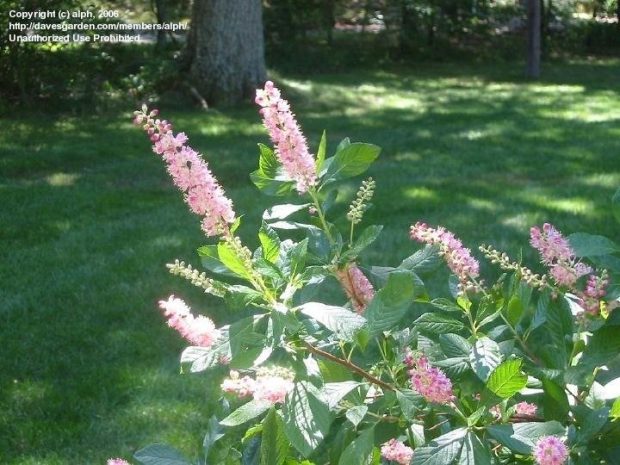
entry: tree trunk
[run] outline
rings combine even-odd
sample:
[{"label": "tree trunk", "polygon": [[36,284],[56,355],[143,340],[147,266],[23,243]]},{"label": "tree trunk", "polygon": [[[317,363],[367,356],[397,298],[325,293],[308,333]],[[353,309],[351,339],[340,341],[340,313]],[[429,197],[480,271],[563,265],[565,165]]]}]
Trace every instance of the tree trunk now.
[{"label": "tree trunk", "polygon": [[254,95],[255,89],[265,81],[266,77],[264,57],[264,45],[261,0],[195,0],[192,12],[192,23],[187,48],[187,54],[190,76],[196,89],[207,101],[210,105],[233,105],[249,99]]},{"label": "tree trunk", "polygon": [[541,17],[540,0],[527,0],[527,16],[528,20],[527,29],[527,59],[526,76],[532,78],[538,78],[540,74],[541,37]]}]

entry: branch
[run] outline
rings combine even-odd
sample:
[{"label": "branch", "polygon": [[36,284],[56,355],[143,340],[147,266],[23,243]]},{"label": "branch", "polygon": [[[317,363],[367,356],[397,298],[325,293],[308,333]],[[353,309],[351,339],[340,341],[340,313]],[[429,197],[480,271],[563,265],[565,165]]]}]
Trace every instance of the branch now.
[{"label": "branch", "polygon": [[395,387],[375,377],[354,364],[315,347],[305,341],[302,341],[305,347],[311,352],[345,367],[361,376],[370,382],[388,391],[396,391]]}]

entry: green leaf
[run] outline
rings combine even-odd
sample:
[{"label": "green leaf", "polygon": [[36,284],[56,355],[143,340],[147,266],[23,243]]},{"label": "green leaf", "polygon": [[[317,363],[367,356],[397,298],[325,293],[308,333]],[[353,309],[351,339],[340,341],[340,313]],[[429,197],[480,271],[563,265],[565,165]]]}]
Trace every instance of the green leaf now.
[{"label": "green leaf", "polygon": [[422,249],[417,251],[412,255],[404,260],[399,266],[398,268],[410,270],[420,274],[431,272],[438,268],[441,263],[441,259],[438,252],[439,248],[436,246],[427,245]]},{"label": "green leaf", "polygon": [[[610,408],[606,407],[594,410],[588,408],[584,406],[578,406],[583,408],[574,409],[579,426],[579,442],[586,443],[603,428],[608,421],[610,412]],[[576,414],[580,411],[579,415]]]},{"label": "green leaf", "polygon": [[458,465],[490,465],[494,462],[490,451],[487,445],[482,442],[478,436],[472,432],[468,432],[464,439],[461,451],[457,461]]},{"label": "green leaf", "polygon": [[483,382],[487,381],[491,373],[501,362],[501,352],[498,344],[490,338],[484,337],[476,341],[476,342],[470,354],[470,363],[474,371]]},{"label": "green leaf", "polygon": [[450,312],[463,313],[463,309],[453,301],[445,298],[436,298],[429,302],[432,306],[436,308],[446,312]]},{"label": "green leaf", "polygon": [[408,420],[413,420],[418,412],[425,407],[425,402],[422,396],[416,392],[412,390],[408,389],[403,389],[401,390],[397,390],[396,393],[397,400],[399,404],[404,417]]},{"label": "green leaf", "polygon": [[354,440],[349,444],[343,452],[337,465],[370,465],[371,461],[374,439],[374,428],[372,427],[365,430]]},{"label": "green leaf", "polygon": [[524,308],[520,298],[516,295],[513,295],[508,303],[506,312],[506,316],[510,324],[515,328],[524,312]]},{"label": "green leaf", "polygon": [[270,408],[272,404],[268,402],[252,400],[247,403],[242,405],[220,422],[221,425],[231,427],[240,425],[245,423],[258,417]]},{"label": "green leaf", "polygon": [[309,302],[297,308],[300,312],[314,319],[333,332],[341,339],[347,341],[352,341],[355,334],[358,330],[366,324],[365,318],[352,311],[342,307],[331,306],[316,302]]},{"label": "green leaf", "polygon": [[337,146],[336,149],[335,153],[337,153],[341,151],[352,144],[349,137],[346,137],[342,139]]},{"label": "green leaf", "polygon": [[214,273],[226,275],[231,276],[236,276],[220,261],[218,254],[218,249],[216,245],[206,245],[197,249],[198,254],[201,260],[201,263],[204,268]]},{"label": "green leaf", "polygon": [[254,184],[263,192],[268,195],[280,196],[289,194],[294,189],[294,182],[282,174],[281,167],[272,149],[262,144],[259,144],[260,155],[259,162],[259,169],[251,173],[250,177]]},{"label": "green leaf", "polygon": [[584,233],[575,233],[568,236],[569,242],[577,257],[592,257],[612,254],[620,251],[620,248],[612,241],[603,236]]},{"label": "green leaf", "polygon": [[261,438],[260,461],[261,465],[282,465],[285,461],[288,451],[289,445],[285,436],[283,422],[273,406],[266,417],[263,423],[263,429]]},{"label": "green leaf", "polygon": [[259,150],[259,168],[264,174],[273,178],[277,175],[277,171],[280,166],[280,164],[273,150],[269,147],[261,143],[258,144]]},{"label": "green leaf", "polygon": [[542,382],[545,395],[543,399],[544,418],[548,420],[566,421],[569,411],[569,404],[567,395],[564,389],[555,382],[548,379],[543,379]]},{"label": "green leaf", "polygon": [[321,396],[330,408],[333,409],[337,407],[339,402],[349,393],[361,385],[361,383],[354,381],[344,381],[340,382],[325,383],[320,390]]},{"label": "green leaf", "polygon": [[[254,436],[247,442],[242,454],[241,459],[241,465],[259,465],[261,445],[261,438],[257,436]],[[225,456],[220,458],[220,461],[215,463],[220,463],[224,461],[225,465],[236,465],[239,463],[237,460],[229,462],[229,457]],[[235,451],[235,449],[231,449],[231,451]]]},{"label": "green leaf", "polygon": [[431,442],[428,446],[420,447],[415,450],[411,465],[450,465],[459,457],[466,436],[469,431],[465,428],[459,428],[441,436]]},{"label": "green leaf", "polygon": [[584,365],[593,369],[594,367],[605,365],[611,362],[620,355],[620,326],[605,326],[594,332],[590,338],[580,361],[580,365]]},{"label": "green leaf", "polygon": [[136,452],[133,456],[136,460],[144,465],[192,465],[190,461],[186,460],[177,450],[167,445],[161,444],[152,444]]},{"label": "green leaf", "polygon": [[220,242],[217,247],[218,252],[218,256],[221,262],[231,271],[237,275],[244,278],[248,279],[250,276],[249,270],[247,269],[243,259],[238,256],[235,252],[230,245],[224,242]]},{"label": "green leaf", "polygon": [[457,333],[465,329],[465,325],[459,320],[447,315],[439,313],[425,313],[418,318],[415,322],[414,325],[419,331],[437,336],[447,333]]},{"label": "green leaf", "polygon": [[323,166],[325,160],[327,144],[326,137],[326,131],[324,130],[320,141],[316,156],[316,160],[315,165],[317,173],[320,173]]},{"label": "green leaf", "polygon": [[325,177],[325,183],[332,181],[348,178],[364,173],[372,163],[378,156],[381,150],[378,146],[372,144],[360,143],[353,143],[338,151],[333,158],[327,170]]},{"label": "green leaf", "polygon": [[341,262],[347,262],[353,260],[358,257],[360,253],[377,239],[381,232],[384,226],[378,225],[371,225],[365,229],[352,246],[343,254],[341,258]]},{"label": "green leaf", "polygon": [[386,285],[382,289],[377,292],[372,300],[369,304],[364,313],[367,323],[369,332],[373,335],[395,328],[407,311],[412,303],[414,296],[414,277],[413,273],[406,271],[395,271],[389,274]]},{"label": "green leaf", "polygon": [[212,367],[220,365],[220,358],[228,354],[228,341],[226,341],[225,346],[211,347],[188,346],[183,351],[181,355],[180,361],[182,368],[182,373],[186,373],[188,372],[195,373],[204,371]]},{"label": "green leaf", "polygon": [[486,387],[490,391],[497,396],[503,399],[507,399],[513,396],[526,386],[527,382],[527,376],[521,372],[522,361],[519,359],[512,359],[504,362],[495,368],[489,377]]},{"label": "green leaf", "polygon": [[348,420],[352,423],[354,427],[357,427],[365,417],[368,411],[368,407],[365,405],[359,405],[352,407],[347,410],[345,415]]},{"label": "green leaf", "polygon": [[520,454],[531,455],[532,449],[540,437],[554,435],[561,436],[565,434],[565,429],[562,424],[556,421],[543,422],[545,423],[537,422],[520,423],[514,424],[490,425],[487,428],[488,433],[499,442],[514,452]]},{"label": "green leaf", "polygon": [[620,397],[613,402],[610,413],[610,417],[616,418],[620,418]]},{"label": "green leaf", "polygon": [[264,259],[271,263],[275,263],[279,255],[280,247],[280,240],[276,232],[264,222],[263,223],[259,231],[259,239],[261,244],[262,250],[262,254]]},{"label": "green leaf", "polygon": [[283,406],[285,432],[291,444],[304,456],[308,456],[316,449],[326,436],[333,420],[328,406],[321,398],[320,394],[312,384],[303,381],[296,384],[294,389],[287,398],[286,402]]},{"label": "green leaf", "polygon": [[469,357],[472,347],[468,340],[456,334],[450,333],[439,335],[439,342],[443,352],[446,357]]},{"label": "green leaf", "polygon": [[304,204],[285,204],[275,205],[264,211],[262,218],[266,221],[280,220],[285,219],[295,213],[303,210],[307,210],[311,203],[306,203]]}]

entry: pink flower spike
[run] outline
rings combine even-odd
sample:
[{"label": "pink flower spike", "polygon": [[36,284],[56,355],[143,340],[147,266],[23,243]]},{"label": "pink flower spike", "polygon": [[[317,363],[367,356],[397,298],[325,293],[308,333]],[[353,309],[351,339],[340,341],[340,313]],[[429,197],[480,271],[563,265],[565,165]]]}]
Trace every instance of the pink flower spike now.
[{"label": "pink flower spike", "polygon": [[411,226],[410,233],[411,239],[423,243],[439,246],[439,251],[450,269],[459,279],[459,285],[461,292],[468,290],[477,290],[480,288],[471,280],[479,275],[479,264],[475,258],[471,255],[471,251],[463,246],[462,242],[451,232],[442,227],[433,228],[422,222],[418,222]]},{"label": "pink flower spike", "polygon": [[171,123],[165,120],[153,120],[152,117],[158,113],[155,109],[151,113],[139,112],[135,118],[136,123],[146,122],[143,127],[153,144],[153,151],[162,157],[167,165],[167,169],[172,178],[175,185],[185,194],[184,199],[194,213],[203,217],[202,228],[207,236],[214,236],[224,234],[227,230],[229,225],[235,221],[235,214],[232,203],[210,170],[208,164],[200,155],[187,145],[188,139],[184,133],[173,134]]},{"label": "pink flower spike", "polygon": [[350,263],[343,269],[337,271],[336,275],[347,296],[355,309],[359,314],[363,313],[369,303],[374,298],[375,290],[371,283],[355,263]]},{"label": "pink flower spike", "polygon": [[296,189],[301,194],[306,192],[318,182],[314,158],[309,151],[307,142],[291,110],[288,102],[281,98],[281,94],[271,81],[267,81],[263,89],[257,89],[255,102],[262,107],[260,111],[265,126],[275,147],[275,153],[285,172],[290,178],[296,182]]},{"label": "pink flower spike", "polygon": [[382,445],[381,450],[381,454],[383,458],[389,461],[393,461],[401,465],[409,465],[413,457],[414,451],[413,449],[405,445],[404,443],[393,438],[387,442]]},{"label": "pink flower spike", "polygon": [[523,401],[515,405],[515,414],[521,416],[536,416],[537,410],[537,405]]},{"label": "pink flower spike", "polygon": [[430,366],[426,357],[421,357],[414,362],[415,366],[409,371],[412,387],[419,393],[429,402],[444,404],[452,401],[454,397],[451,380],[438,368]]},{"label": "pink flower spike", "polygon": [[533,455],[535,460],[538,465],[561,465],[565,463],[568,458],[569,454],[568,448],[566,446],[560,439],[554,436],[545,436],[538,440],[533,449]]},{"label": "pink flower spike", "polygon": [[191,343],[197,346],[204,347],[211,347],[220,336],[220,332],[215,326],[212,320],[201,315],[194,317],[189,308],[183,300],[176,298],[172,294],[167,301],[162,300],[159,303],[160,308],[164,311],[164,315],[168,318],[168,325],[179,332],[179,334]]},{"label": "pink flower spike", "polygon": [[112,458],[107,460],[107,465],[130,465],[130,463],[120,458],[116,458],[114,459]]}]

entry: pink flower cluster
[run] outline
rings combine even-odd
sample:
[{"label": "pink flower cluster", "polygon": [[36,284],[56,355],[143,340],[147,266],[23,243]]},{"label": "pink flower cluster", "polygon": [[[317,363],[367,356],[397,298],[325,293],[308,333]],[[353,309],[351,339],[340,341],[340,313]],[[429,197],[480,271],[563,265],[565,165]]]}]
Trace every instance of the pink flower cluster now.
[{"label": "pink flower cluster", "polygon": [[107,465],[129,465],[131,464],[123,459],[118,458],[114,459],[112,459],[112,458],[107,461]]},{"label": "pink flower cluster", "polygon": [[536,416],[537,410],[537,405],[523,401],[518,403],[514,406],[515,408],[515,415],[524,416]]},{"label": "pink flower cluster", "polygon": [[461,291],[475,290],[479,287],[470,279],[479,276],[479,263],[472,257],[470,249],[464,247],[462,243],[454,234],[443,227],[433,228],[422,222],[417,222],[410,228],[410,236],[412,240],[431,245],[438,245],[441,256],[442,255],[451,271],[458,277]]},{"label": "pink flower cluster", "polygon": [[172,125],[165,120],[154,119],[158,113],[156,109],[147,114],[146,109],[136,112],[135,123],[143,126],[150,139],[154,143],[153,150],[162,157],[167,164],[167,169],[177,187],[185,194],[184,199],[194,213],[203,217],[202,224],[203,231],[209,236],[222,235],[228,228],[228,224],[235,221],[235,214],[233,208],[232,201],[226,197],[225,193],[210,170],[207,163],[199,154],[186,144],[188,139],[184,133],[180,133],[175,136],[172,131]]},{"label": "pink flower cluster", "polygon": [[565,463],[568,458],[569,454],[568,448],[566,446],[560,439],[554,436],[545,436],[538,440],[533,450],[533,455],[535,460],[538,465],[561,465]]},{"label": "pink flower cluster", "polygon": [[576,260],[575,254],[568,241],[555,227],[548,223],[545,223],[542,228],[534,227],[530,228],[530,244],[539,251],[542,263],[550,268],[550,274],[558,285],[565,286],[569,288],[573,288],[577,280],[582,276],[586,275],[593,271],[590,267]]},{"label": "pink flower cluster", "polygon": [[428,401],[441,404],[450,402],[454,397],[451,380],[438,368],[430,366],[426,357],[420,357],[417,359],[408,351],[405,356],[405,362],[410,369],[409,374],[411,378],[412,387]]},{"label": "pink flower cluster", "polygon": [[347,296],[352,303],[356,311],[361,314],[366,308],[368,304],[374,297],[375,291],[373,286],[356,264],[350,263],[344,268],[336,272],[336,275]]},{"label": "pink flower cluster", "polygon": [[387,442],[382,445],[381,450],[381,454],[384,459],[398,463],[400,465],[409,465],[413,457],[414,451],[413,449],[405,445],[404,443],[393,438]]},{"label": "pink flower cluster", "polygon": [[593,274],[588,277],[585,289],[583,292],[578,294],[581,300],[582,306],[584,307],[585,311],[593,315],[597,315],[600,310],[600,302],[606,294],[606,288],[608,284],[608,276],[606,271],[603,271],[600,277]]},{"label": "pink flower cluster", "polygon": [[286,174],[295,181],[297,191],[302,194],[308,191],[308,189],[316,184],[317,180],[315,161],[308,148],[307,142],[291,110],[288,101],[282,98],[280,92],[271,81],[267,81],[263,89],[257,89],[255,102],[262,107],[260,111],[264,124],[275,146],[275,152]]},{"label": "pink flower cluster", "polygon": [[225,379],[221,385],[222,390],[227,393],[233,394],[241,398],[252,396],[254,400],[268,402],[272,404],[283,403],[287,395],[294,387],[294,374],[288,370],[280,367],[273,367],[269,368],[260,368],[256,374],[256,379],[247,376],[240,377],[239,373],[234,370],[230,372],[229,378]]},{"label": "pink flower cluster", "polygon": [[220,332],[215,326],[212,320],[201,315],[194,317],[186,303],[182,300],[171,295],[167,301],[163,300],[159,302],[160,309],[164,310],[164,314],[168,319],[168,325],[176,330],[187,340],[194,345],[204,347],[211,347],[220,336]]}]

